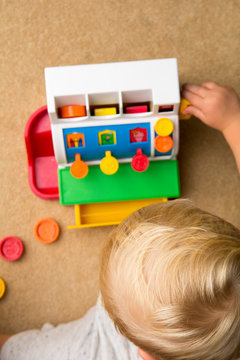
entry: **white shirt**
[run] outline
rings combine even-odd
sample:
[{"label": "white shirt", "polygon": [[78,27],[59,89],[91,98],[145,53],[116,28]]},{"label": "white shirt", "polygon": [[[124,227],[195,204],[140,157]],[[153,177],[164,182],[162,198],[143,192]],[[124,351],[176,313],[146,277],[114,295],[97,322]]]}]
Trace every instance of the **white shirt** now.
[{"label": "white shirt", "polygon": [[137,347],[118,332],[115,327],[113,322],[103,307],[99,298],[97,304],[89,310],[83,318],[66,324],[62,324],[56,327],[46,323],[41,330],[31,330],[20,333],[11,337],[3,346],[0,356],[0,360],[139,360],[141,359],[137,352]]}]

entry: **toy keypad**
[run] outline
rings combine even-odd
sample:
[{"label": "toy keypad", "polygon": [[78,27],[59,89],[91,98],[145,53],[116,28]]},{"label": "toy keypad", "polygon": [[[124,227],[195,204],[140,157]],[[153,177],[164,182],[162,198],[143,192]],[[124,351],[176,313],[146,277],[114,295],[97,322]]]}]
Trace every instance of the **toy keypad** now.
[{"label": "toy keypad", "polygon": [[173,145],[173,141],[171,137],[169,136],[157,136],[155,139],[155,149],[160,152],[162,153],[166,153],[172,149]]},{"label": "toy keypad", "polygon": [[54,242],[58,238],[60,231],[58,223],[54,220],[50,218],[44,218],[46,219],[41,219],[36,225],[34,231],[36,237],[39,241],[44,243],[47,244]]},{"label": "toy keypad", "polygon": [[2,298],[5,293],[6,289],[6,286],[4,281],[1,277],[0,279],[0,300]]},{"label": "toy keypad", "polygon": [[146,170],[149,166],[149,161],[146,155],[143,154],[141,149],[137,149],[136,154],[132,159],[131,165],[134,170],[138,172],[142,172]]},{"label": "toy keypad", "polygon": [[15,261],[19,259],[22,255],[24,249],[22,241],[18,238],[13,236],[11,236],[4,238],[0,243],[0,253],[1,257],[8,261]]},{"label": "toy keypad", "polygon": [[106,151],[105,153],[105,157],[102,160],[100,164],[100,168],[103,173],[107,175],[111,175],[115,174],[118,170],[119,166],[119,164],[116,158],[112,156],[110,151]]},{"label": "toy keypad", "polygon": [[166,118],[162,118],[158,120],[155,125],[155,132],[160,136],[167,136],[171,134],[173,132],[174,128],[173,122],[170,119]]},{"label": "toy keypad", "polygon": [[75,157],[75,162],[71,165],[70,170],[72,176],[78,179],[81,179],[87,176],[88,172],[88,166],[85,162],[81,160],[81,158],[80,154],[76,154]]}]

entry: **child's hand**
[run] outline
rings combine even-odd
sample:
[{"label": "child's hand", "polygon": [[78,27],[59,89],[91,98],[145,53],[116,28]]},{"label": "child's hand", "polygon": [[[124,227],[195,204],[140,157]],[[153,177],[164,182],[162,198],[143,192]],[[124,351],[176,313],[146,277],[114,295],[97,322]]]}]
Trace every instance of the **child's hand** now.
[{"label": "child's hand", "polygon": [[232,150],[240,173],[240,100],[237,94],[232,88],[225,86],[221,86],[213,82],[206,82],[200,86],[188,84],[183,85],[182,96],[188,100],[192,104],[183,111],[183,115],[191,114],[197,117],[206,124],[222,132]]},{"label": "child's hand", "polygon": [[213,82],[206,82],[200,86],[188,84],[184,84],[182,89],[182,93],[183,97],[187,99],[192,105],[186,108],[183,112],[183,114],[191,114],[198,118],[208,125],[223,132],[225,131],[228,126],[237,120],[240,121],[240,100],[235,92],[232,88],[225,86],[221,86]]}]

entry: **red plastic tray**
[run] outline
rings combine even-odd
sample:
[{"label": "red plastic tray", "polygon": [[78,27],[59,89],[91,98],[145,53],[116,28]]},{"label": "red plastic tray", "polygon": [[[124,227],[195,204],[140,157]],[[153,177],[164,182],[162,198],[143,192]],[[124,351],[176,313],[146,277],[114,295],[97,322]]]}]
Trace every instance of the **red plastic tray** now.
[{"label": "red plastic tray", "polygon": [[51,130],[50,121],[47,110],[47,106],[43,106],[32,114],[27,123],[25,130],[25,140],[28,158],[28,171],[29,183],[32,190],[38,197],[46,199],[59,199],[57,170],[57,163],[54,154]]}]

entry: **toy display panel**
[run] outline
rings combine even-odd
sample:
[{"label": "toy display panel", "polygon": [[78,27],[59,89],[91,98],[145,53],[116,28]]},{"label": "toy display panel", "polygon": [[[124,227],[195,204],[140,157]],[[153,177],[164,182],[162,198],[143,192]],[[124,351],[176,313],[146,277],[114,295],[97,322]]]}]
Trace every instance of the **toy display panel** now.
[{"label": "toy display panel", "polygon": [[141,148],[145,155],[150,156],[151,152],[150,139],[150,123],[137,123],[133,124],[104,126],[96,126],[66,129],[63,129],[64,142],[67,159],[69,163],[73,162],[75,158],[75,154],[80,154],[83,161],[100,160],[104,157],[106,151],[111,151],[114,157],[119,158],[126,158],[133,157],[136,153],[137,148]]}]

